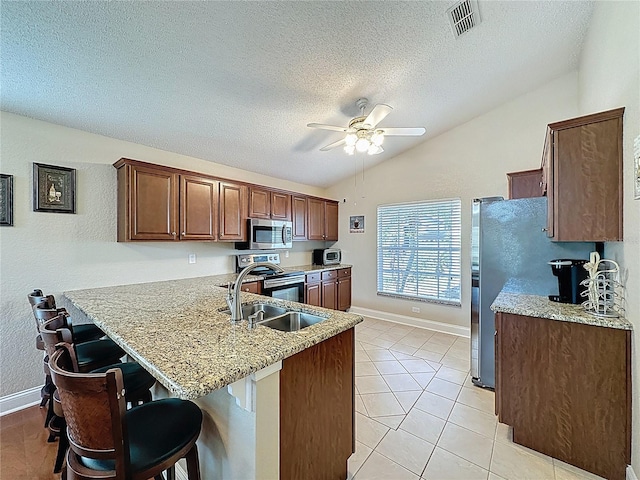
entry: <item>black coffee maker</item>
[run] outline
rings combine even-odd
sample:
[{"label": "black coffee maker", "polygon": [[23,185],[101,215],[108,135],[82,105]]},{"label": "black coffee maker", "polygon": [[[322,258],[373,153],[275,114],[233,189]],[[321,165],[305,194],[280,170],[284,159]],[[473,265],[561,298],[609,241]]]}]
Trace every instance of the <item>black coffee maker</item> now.
[{"label": "black coffee maker", "polygon": [[558,285],[559,295],[549,295],[549,299],[556,302],[578,304],[583,302],[586,299],[580,294],[588,288],[580,283],[588,277],[588,273],[584,266],[589,260],[575,259],[556,259],[548,262],[551,267],[553,273],[558,279]]}]

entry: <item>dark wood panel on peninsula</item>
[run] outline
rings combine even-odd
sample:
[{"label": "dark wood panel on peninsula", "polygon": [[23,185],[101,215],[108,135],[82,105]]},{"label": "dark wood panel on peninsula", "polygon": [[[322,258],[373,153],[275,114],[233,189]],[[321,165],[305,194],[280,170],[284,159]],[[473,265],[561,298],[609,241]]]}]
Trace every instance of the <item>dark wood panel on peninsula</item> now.
[{"label": "dark wood panel on peninsula", "polygon": [[280,480],[347,479],[347,460],[355,450],[354,401],[354,361],[355,336],[353,328],[283,360],[280,375]]}]

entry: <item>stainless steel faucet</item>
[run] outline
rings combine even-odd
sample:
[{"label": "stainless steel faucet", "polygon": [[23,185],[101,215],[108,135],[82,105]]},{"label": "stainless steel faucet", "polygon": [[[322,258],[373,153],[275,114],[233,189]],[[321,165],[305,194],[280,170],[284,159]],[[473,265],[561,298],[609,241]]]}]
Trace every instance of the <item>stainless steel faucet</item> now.
[{"label": "stainless steel faucet", "polygon": [[242,320],[241,297],[240,299],[241,291],[241,286],[244,279],[250,272],[259,267],[267,267],[277,272],[281,273],[285,271],[279,266],[269,262],[257,262],[246,267],[240,272],[232,288],[232,283],[229,283],[228,288],[228,292],[226,297],[226,301],[231,312],[231,322],[234,323]]}]

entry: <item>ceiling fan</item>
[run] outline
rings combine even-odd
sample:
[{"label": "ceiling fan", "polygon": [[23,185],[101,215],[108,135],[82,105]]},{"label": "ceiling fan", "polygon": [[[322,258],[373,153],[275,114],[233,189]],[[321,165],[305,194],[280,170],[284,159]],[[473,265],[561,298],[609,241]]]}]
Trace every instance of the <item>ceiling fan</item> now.
[{"label": "ceiling fan", "polygon": [[361,98],[356,101],[357,106],[361,111],[361,115],[352,119],[347,127],[343,127],[309,122],[308,127],[342,132],[347,134],[344,138],[323,147],[319,150],[326,151],[344,145],[344,149],[347,154],[352,155],[356,152],[366,152],[370,155],[378,154],[383,152],[382,144],[386,136],[422,136],[426,131],[424,127],[406,128],[395,128],[377,127],[378,123],[382,121],[393,109],[387,104],[377,104],[367,116],[363,115],[369,101],[365,98]]}]

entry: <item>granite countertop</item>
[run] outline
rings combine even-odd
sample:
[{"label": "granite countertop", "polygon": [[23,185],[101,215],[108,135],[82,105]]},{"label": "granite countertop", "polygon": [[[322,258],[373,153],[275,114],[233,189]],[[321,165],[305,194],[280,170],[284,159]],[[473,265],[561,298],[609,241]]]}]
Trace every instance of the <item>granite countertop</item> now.
[{"label": "granite countertop", "polygon": [[521,280],[515,279],[507,282],[490,307],[492,311],[544,318],[556,320],[617,329],[632,330],[632,324],[624,318],[610,318],[593,315],[585,311],[582,305],[568,304],[550,301],[547,296],[533,295],[519,292],[525,289],[527,284]]},{"label": "granite countertop", "polygon": [[[345,268],[352,268],[352,265],[347,264],[327,265],[327,266],[307,264],[305,265],[282,267],[285,272],[298,272],[302,271],[306,274],[330,270],[335,270]],[[237,273],[231,273],[227,274],[215,275],[217,285],[226,287],[229,282],[235,282],[238,275]],[[265,280],[266,276],[249,274],[243,279],[243,283]]]},{"label": "granite countertop", "polygon": [[306,265],[302,265],[290,267],[284,267],[285,271],[303,271],[307,274],[321,271],[334,270],[345,268],[352,268],[352,265],[347,264],[325,265],[318,265],[308,264]]},{"label": "granite countertop", "polygon": [[242,292],[241,303],[263,302],[285,306],[292,310],[307,312],[326,317],[324,321],[296,332],[284,332],[261,326],[249,331],[246,319],[235,325],[230,324],[230,315],[220,312],[228,307],[225,300],[226,290],[217,286],[225,283],[237,274],[230,274],[168,281],[71,291],[64,294],[69,301],[102,329],[134,359],[142,365],[165,387],[175,396],[186,399],[201,397],[351,328],[363,320],[361,316]]}]

